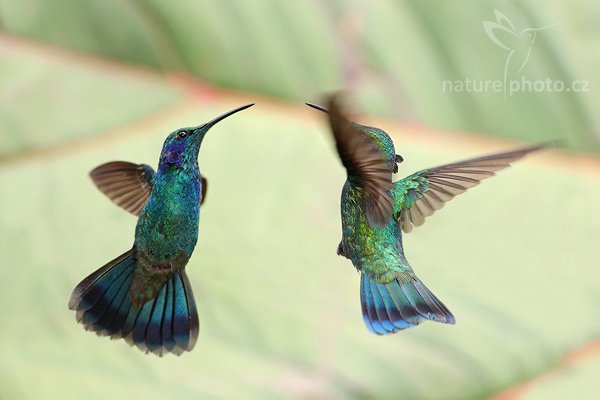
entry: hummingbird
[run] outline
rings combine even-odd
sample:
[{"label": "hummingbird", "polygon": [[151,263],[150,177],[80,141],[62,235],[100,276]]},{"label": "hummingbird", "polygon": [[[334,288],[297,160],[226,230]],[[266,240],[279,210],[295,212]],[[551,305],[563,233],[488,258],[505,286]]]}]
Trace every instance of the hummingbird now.
[{"label": "hummingbird", "polygon": [[455,324],[455,318],[445,305],[429,290],[415,274],[406,258],[402,241],[402,232],[408,233],[451,199],[508,166],[512,162],[544,147],[539,145],[462,161],[422,170],[397,181],[392,182],[392,173],[396,173],[403,158],[396,153],[393,142],[387,133],[380,129],[351,122],[346,115],[337,94],[330,97],[326,108],[310,103],[305,103],[311,107],[327,113],[329,125],[334,138],[337,151],[348,174],[341,195],[342,238],[336,253],[349,259],[360,274],[360,297],[363,320],[367,328],[373,333],[380,335],[391,334],[417,325],[426,320],[430,320],[448,324]]},{"label": "hummingbird", "polygon": [[150,352],[160,356],[167,353],[181,354],[192,349],[196,342],[199,329],[199,322],[193,294],[185,269],[197,243],[201,205],[206,199],[207,181],[200,171],[198,161],[199,150],[206,133],[218,122],[253,105],[248,104],[227,112],[200,126],[177,129],[168,135],[163,145],[157,172],[147,165],[120,161],[108,162],[90,171],[90,177],[99,190],[117,205],[139,217],[136,226],[134,243],[131,249],[108,263],[81,281],[73,291],[68,304],[69,309],[76,311],[76,319],[87,330],[95,331],[98,335],[124,339],[146,353]]}]

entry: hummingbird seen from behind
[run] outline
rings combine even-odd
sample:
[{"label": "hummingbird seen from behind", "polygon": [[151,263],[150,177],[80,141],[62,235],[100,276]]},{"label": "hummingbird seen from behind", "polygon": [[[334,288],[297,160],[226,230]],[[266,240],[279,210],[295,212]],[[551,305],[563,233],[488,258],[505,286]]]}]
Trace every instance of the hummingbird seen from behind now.
[{"label": "hummingbird seen from behind", "polygon": [[348,120],[340,104],[339,94],[329,98],[328,109],[309,103],[305,104],[328,114],[328,120],[340,158],[347,171],[347,179],[342,189],[341,202],[342,239],[336,253],[351,260],[361,276],[360,296],[363,319],[370,332],[381,335],[394,333],[417,325],[426,319],[454,325],[456,319],[448,309],[417,277],[405,257],[402,241],[402,231],[409,232],[413,227],[422,225],[425,219],[455,196],[478,184],[481,180],[493,176],[495,171],[505,168],[512,162],[545,146],[538,145],[508,152],[490,155],[423,170],[392,183],[392,173],[396,173],[402,157],[396,154],[391,138],[381,129],[357,124]]},{"label": "hummingbird seen from behind", "polygon": [[185,270],[197,242],[200,208],[206,197],[207,181],[199,171],[198,154],[203,138],[210,128],[220,121],[254,104],[248,104],[227,112],[198,127],[178,129],[169,135],[163,145],[157,172],[147,165],[118,161],[106,163],[91,171],[90,176],[97,187],[115,203],[135,215],[139,216],[132,248],[93,273],[76,286],[69,301],[69,309],[76,311],[77,321],[99,335],[121,338],[145,352],[151,352],[161,356],[165,353],[180,354],[193,348],[197,339],[199,324],[194,298]]}]

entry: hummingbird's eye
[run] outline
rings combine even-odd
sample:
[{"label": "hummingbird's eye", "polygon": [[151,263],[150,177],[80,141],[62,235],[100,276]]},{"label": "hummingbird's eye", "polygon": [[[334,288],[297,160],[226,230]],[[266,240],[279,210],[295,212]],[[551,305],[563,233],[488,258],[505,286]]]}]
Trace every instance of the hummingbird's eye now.
[{"label": "hummingbird's eye", "polygon": [[186,136],[187,138],[188,132],[184,130],[182,131],[181,131],[177,133],[177,137],[180,139],[184,139]]}]

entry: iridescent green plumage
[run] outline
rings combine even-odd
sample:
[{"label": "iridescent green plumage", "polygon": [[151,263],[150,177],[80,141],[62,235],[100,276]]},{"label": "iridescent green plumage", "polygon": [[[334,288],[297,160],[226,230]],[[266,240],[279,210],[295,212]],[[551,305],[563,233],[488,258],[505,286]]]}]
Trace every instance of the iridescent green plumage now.
[{"label": "iridescent green plumage", "polygon": [[198,154],[204,136],[213,125],[225,118],[252,105],[250,104],[230,111],[198,127],[178,129],[170,134],[164,142],[157,173],[150,166],[118,161],[101,165],[90,173],[96,186],[115,203],[138,217],[133,248],[107,264],[86,278],[74,289],[68,307],[76,311],[77,320],[87,329],[95,331],[100,335],[122,338],[144,351],[161,355],[168,352],[180,354],[193,348],[197,338],[199,323],[194,299],[185,269],[197,243],[200,206],[205,198],[207,182],[200,172],[198,164]]},{"label": "iridescent green plumage", "polygon": [[337,97],[332,97],[329,103],[329,110],[311,104],[307,104],[327,113],[338,151],[349,175],[342,189],[341,204],[342,238],[337,253],[350,259],[355,267],[361,272],[361,305],[365,323],[372,332],[378,334],[388,334],[417,325],[427,319],[451,324],[455,322],[454,316],[444,305],[416,276],[405,257],[402,241],[402,231],[407,232],[423,223],[424,219],[456,195],[463,192],[523,156],[545,146],[535,146],[511,152],[492,155],[420,171],[399,181],[392,182],[391,173],[397,171],[396,163],[403,160],[396,154],[392,140],[383,130],[350,122],[344,115]]}]

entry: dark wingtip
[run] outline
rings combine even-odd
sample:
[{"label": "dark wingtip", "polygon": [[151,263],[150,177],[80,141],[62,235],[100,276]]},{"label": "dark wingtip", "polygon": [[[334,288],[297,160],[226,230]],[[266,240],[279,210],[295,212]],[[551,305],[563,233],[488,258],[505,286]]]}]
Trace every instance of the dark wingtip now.
[{"label": "dark wingtip", "polygon": [[555,148],[564,147],[565,141],[563,140],[551,140],[549,141],[543,142],[535,144],[531,144],[522,148],[514,150],[516,152],[520,152],[529,153],[537,151],[551,148]]},{"label": "dark wingtip", "polygon": [[566,147],[566,140],[564,139],[554,139],[549,141],[541,143],[540,145],[540,149],[549,148],[561,148]]}]

